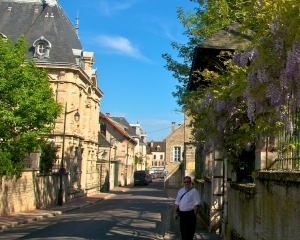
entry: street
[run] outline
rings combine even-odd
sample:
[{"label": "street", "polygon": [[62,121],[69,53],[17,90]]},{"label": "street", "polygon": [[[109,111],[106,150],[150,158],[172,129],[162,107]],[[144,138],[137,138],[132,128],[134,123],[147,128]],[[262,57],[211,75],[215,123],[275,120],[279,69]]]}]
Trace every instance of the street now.
[{"label": "street", "polygon": [[147,186],[137,186],[130,189],[126,192],[118,194],[111,198],[97,203],[88,207],[55,217],[42,220],[38,222],[34,222],[16,227],[0,233],[0,239],[102,239],[122,239],[126,240],[135,239],[155,239],[157,234],[162,212],[172,205],[173,201],[166,198],[166,194],[163,188],[163,180],[155,180]]}]

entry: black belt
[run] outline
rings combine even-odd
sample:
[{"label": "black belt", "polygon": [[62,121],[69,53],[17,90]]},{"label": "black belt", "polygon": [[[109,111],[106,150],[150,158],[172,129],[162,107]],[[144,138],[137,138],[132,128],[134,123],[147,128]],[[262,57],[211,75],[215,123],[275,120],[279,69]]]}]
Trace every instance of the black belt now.
[{"label": "black belt", "polygon": [[184,211],[179,210],[181,211],[179,212],[191,212],[195,210],[193,208],[192,210]]}]

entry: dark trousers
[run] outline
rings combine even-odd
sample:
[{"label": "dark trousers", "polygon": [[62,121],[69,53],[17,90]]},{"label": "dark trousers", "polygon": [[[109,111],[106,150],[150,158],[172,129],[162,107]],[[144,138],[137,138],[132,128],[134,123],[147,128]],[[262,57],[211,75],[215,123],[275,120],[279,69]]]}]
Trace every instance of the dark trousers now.
[{"label": "dark trousers", "polygon": [[196,225],[196,217],[194,213],[194,210],[185,212],[180,211],[180,228],[182,239],[183,240],[192,240],[194,236]]}]

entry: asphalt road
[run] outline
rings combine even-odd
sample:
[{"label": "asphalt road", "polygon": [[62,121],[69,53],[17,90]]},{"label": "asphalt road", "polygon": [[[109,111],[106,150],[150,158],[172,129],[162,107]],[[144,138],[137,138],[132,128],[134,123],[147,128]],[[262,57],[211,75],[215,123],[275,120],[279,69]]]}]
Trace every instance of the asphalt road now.
[{"label": "asphalt road", "polygon": [[88,239],[111,240],[116,239],[121,240],[144,239],[156,239],[162,212],[166,211],[174,202],[166,198],[166,194],[163,188],[163,181],[159,180],[155,180],[147,186],[137,186],[124,193],[120,193],[113,197],[79,210],[51,218],[45,219],[41,221],[19,226],[11,229],[4,232],[0,233],[0,239],[75,239]]}]

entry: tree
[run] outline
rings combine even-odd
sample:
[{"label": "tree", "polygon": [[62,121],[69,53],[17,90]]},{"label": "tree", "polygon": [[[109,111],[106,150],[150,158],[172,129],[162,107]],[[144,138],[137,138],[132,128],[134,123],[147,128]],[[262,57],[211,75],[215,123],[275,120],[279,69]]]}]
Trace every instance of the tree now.
[{"label": "tree", "polygon": [[7,175],[16,175],[20,176],[23,166],[22,162],[27,153],[33,152],[39,148],[44,141],[40,136],[50,133],[53,128],[55,119],[61,114],[61,106],[54,99],[54,95],[51,87],[48,81],[48,76],[46,70],[37,68],[33,61],[26,61],[26,54],[28,47],[25,40],[25,36],[21,36],[14,45],[10,39],[0,39],[0,117],[1,121],[0,128],[0,176]]},{"label": "tree", "polygon": [[[285,130],[294,131],[290,118],[300,106],[300,72],[299,68],[300,42],[299,24],[300,20],[298,1],[294,0],[287,1],[283,0],[241,1],[222,0],[218,1],[213,0],[199,1],[194,0],[200,4],[195,14],[188,13],[187,17],[182,14],[179,7],[179,17],[188,30],[184,33],[190,38],[187,46],[172,44],[179,52],[179,57],[183,57],[183,63],[179,64],[168,55],[163,55],[167,62],[167,69],[174,72],[174,77],[178,79],[181,85],[177,87],[177,92],[172,94],[178,98],[178,102],[185,112],[193,116],[192,126],[198,140],[206,142],[206,151],[212,146],[225,152],[229,158],[236,158],[248,146],[255,144],[255,137],[261,133],[275,135],[279,132]],[[200,76],[211,84],[207,87],[191,93],[186,89],[189,71],[182,72],[183,66],[188,69],[191,62],[192,53],[184,50],[192,47],[195,42],[200,42],[232,21],[237,21],[241,23],[240,33],[249,33],[253,39],[251,45],[244,49],[240,49],[233,55],[233,61],[227,60],[222,63],[227,67],[217,72],[205,70],[199,70]]]},{"label": "tree", "polygon": [[54,145],[52,142],[49,142],[45,141],[41,146],[40,166],[40,172],[46,174],[51,172],[53,165],[57,159],[58,156],[57,155],[58,150]]}]

